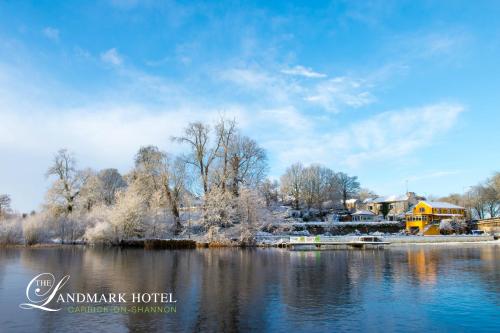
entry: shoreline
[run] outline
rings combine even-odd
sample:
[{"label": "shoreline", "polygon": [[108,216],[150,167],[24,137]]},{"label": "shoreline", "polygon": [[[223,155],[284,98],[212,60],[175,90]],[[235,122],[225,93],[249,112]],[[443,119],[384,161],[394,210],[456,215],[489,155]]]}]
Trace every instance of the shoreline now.
[{"label": "shoreline", "polygon": [[[129,249],[134,248],[148,250],[182,250],[197,249],[201,248],[206,249],[229,248],[287,248],[283,246],[277,246],[285,244],[275,244],[257,243],[253,245],[232,243],[234,244],[223,244],[215,242],[213,245],[208,242],[197,242],[193,240],[136,240],[132,241],[125,241],[118,244],[97,244],[75,243],[71,244],[49,243],[44,243],[31,245],[19,244],[1,244],[0,248],[15,248],[38,249],[76,247],[103,248],[120,248]],[[408,241],[391,241],[389,236],[385,239],[391,243],[384,246],[391,247],[397,247],[421,245],[428,246],[434,245],[439,246],[447,245],[451,246],[466,245],[500,245],[500,240],[491,239],[475,240],[470,240],[470,238],[460,240],[460,238],[454,239],[450,239],[449,235],[444,239],[432,239],[417,241],[408,240]]]}]

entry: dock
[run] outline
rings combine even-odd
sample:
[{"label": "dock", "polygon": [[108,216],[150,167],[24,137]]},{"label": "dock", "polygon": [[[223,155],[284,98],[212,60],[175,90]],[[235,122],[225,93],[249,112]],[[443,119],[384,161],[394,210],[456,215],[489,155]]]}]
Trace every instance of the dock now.
[{"label": "dock", "polygon": [[290,242],[286,244],[290,250],[294,250],[298,247],[307,246],[312,246],[316,249],[321,249],[325,247],[334,246],[341,246],[357,248],[373,247],[377,247],[390,244],[390,242],[384,241],[377,237],[367,236],[362,236],[355,240],[339,241],[333,241],[326,239],[322,239],[320,236],[312,237],[300,236],[302,237],[290,237]]}]

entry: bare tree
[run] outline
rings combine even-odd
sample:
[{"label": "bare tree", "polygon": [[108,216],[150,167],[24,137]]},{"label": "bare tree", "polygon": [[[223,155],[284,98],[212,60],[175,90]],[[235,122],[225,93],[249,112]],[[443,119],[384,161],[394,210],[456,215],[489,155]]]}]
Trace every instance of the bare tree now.
[{"label": "bare tree", "polygon": [[82,184],[85,179],[80,171],[76,169],[76,161],[73,155],[65,149],[60,149],[53,159],[53,164],[46,173],[46,177],[55,176],[56,180],[53,184],[53,188],[55,196],[55,199],[63,204],[65,213],[70,213],[73,211],[75,199],[79,195]]},{"label": "bare tree", "polygon": [[467,194],[468,200],[468,204],[471,209],[473,213],[478,219],[482,219],[485,218],[486,214],[484,198],[483,191],[484,193],[484,187],[481,185],[476,185],[471,188]]},{"label": "bare tree", "polygon": [[439,198],[439,201],[447,202],[459,206],[464,205],[464,197],[461,195],[457,193],[453,193],[451,194],[447,195],[449,196]]},{"label": "bare tree", "polygon": [[56,216],[61,217],[60,221],[61,241],[64,242],[66,235],[66,227],[68,215],[72,213],[74,209],[76,199],[80,194],[82,186],[86,179],[87,175],[76,168],[76,161],[72,154],[65,149],[60,149],[54,157],[52,166],[47,170],[46,175],[48,177],[55,176],[56,178],[48,192],[49,205],[55,208]]},{"label": "bare tree", "polygon": [[97,176],[100,182],[100,189],[101,195],[103,200],[106,205],[110,206],[114,204],[116,200],[116,193],[121,189],[126,188],[126,183],[124,179],[117,169],[111,168],[100,170]]},{"label": "bare tree", "polygon": [[11,199],[9,195],[5,194],[0,194],[0,219],[5,216],[10,209]]},{"label": "bare tree", "polygon": [[311,165],[303,170],[302,180],[301,187],[302,187],[301,194],[304,203],[308,209],[312,208],[314,206],[320,208],[321,200],[322,202],[323,189],[321,176],[322,172],[320,165]]},{"label": "bare tree", "polygon": [[253,187],[257,186],[265,176],[267,169],[267,157],[265,151],[253,140],[245,136],[236,135],[230,149],[229,157],[231,181],[230,185],[232,192],[235,196],[239,196],[239,189],[242,184],[246,186]]},{"label": "bare tree", "polygon": [[184,136],[172,138],[181,143],[186,143],[190,146],[191,152],[190,156],[185,161],[196,169],[200,176],[204,195],[209,192],[209,174],[213,163],[219,153],[220,148],[222,144],[222,137],[219,135],[216,139],[215,145],[210,148],[210,127],[200,122],[195,122],[189,124],[185,131]]},{"label": "bare tree", "polygon": [[237,134],[236,121],[234,120],[228,120],[221,118],[215,128],[216,130],[217,139],[220,143],[220,148],[217,155],[220,160],[221,165],[218,172],[216,172],[216,176],[218,185],[222,190],[224,192],[226,188],[229,177],[230,167],[230,154],[234,138]]},{"label": "bare tree", "polygon": [[294,209],[299,209],[300,207],[301,194],[303,178],[303,168],[302,163],[298,162],[289,167],[281,178],[281,192],[291,197],[293,202]]},{"label": "bare tree", "polygon": [[173,165],[169,165],[165,173],[163,173],[164,177],[162,183],[164,188],[164,192],[169,202],[174,220],[176,228],[176,234],[180,233],[182,229],[182,226],[180,218],[180,208],[182,200],[185,196],[186,182],[186,171],[185,164],[183,160],[178,158],[174,161]]},{"label": "bare tree", "polygon": [[377,197],[377,194],[373,191],[369,189],[365,188],[360,188],[359,193],[358,191],[358,196],[361,201],[363,201],[367,199],[372,199]]},{"label": "bare tree", "polygon": [[336,177],[337,179],[339,188],[342,196],[342,200],[344,208],[347,209],[346,200],[357,195],[360,189],[360,184],[357,180],[357,176],[350,176],[342,172],[338,172]]},{"label": "bare tree", "polygon": [[97,173],[91,170],[85,170],[86,175],[87,175],[85,183],[83,184],[79,198],[79,203],[81,207],[87,211],[89,211],[96,205],[102,204],[108,206],[114,205],[116,201],[116,195],[119,190],[125,188],[127,184],[121,174],[115,169],[111,168],[109,169],[103,169]]},{"label": "bare tree", "polygon": [[266,206],[266,207],[270,207],[270,206],[278,201],[278,191],[279,185],[277,181],[276,180],[272,181],[270,179],[266,179],[259,185],[259,189],[260,195],[264,198]]},{"label": "bare tree", "polygon": [[185,176],[185,165],[180,160],[176,160],[172,166],[170,163],[167,154],[161,151],[155,146],[141,147],[135,158],[135,169],[132,178],[134,189],[140,193],[147,206],[151,208],[155,198],[159,200],[158,205],[161,207],[168,207],[174,219],[177,234],[182,228],[180,218],[180,202],[183,195]]},{"label": "bare tree", "polygon": [[491,187],[492,186],[497,194],[497,197],[500,202],[500,172],[495,172],[493,176],[492,176],[489,181]]}]

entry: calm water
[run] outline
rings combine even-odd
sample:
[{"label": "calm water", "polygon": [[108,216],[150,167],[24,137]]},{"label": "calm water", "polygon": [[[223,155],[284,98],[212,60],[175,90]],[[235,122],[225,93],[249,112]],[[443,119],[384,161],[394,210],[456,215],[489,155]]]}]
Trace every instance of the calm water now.
[{"label": "calm water", "polygon": [[[314,252],[294,252],[278,249],[239,249],[164,251],[148,251],[133,249],[110,249],[104,250],[77,247],[42,249],[0,249],[0,332],[124,332],[263,331],[295,332],[372,331],[386,332],[391,331],[454,331],[498,331],[500,326],[500,245],[465,245],[461,246],[427,246],[401,247],[382,250],[345,250]],[[42,272],[52,272],[58,280],[68,274],[70,278],[63,291],[100,293],[117,292],[173,292],[177,300],[175,313],[140,314],[136,313],[71,313],[64,307],[58,312],[20,309],[18,305],[26,301],[25,296],[26,286],[33,277]]]}]

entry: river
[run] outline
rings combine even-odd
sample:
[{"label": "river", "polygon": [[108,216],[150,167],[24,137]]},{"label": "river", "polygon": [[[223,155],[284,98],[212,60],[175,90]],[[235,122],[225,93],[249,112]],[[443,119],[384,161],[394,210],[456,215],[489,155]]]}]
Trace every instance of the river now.
[{"label": "river", "polygon": [[[475,331],[497,331],[500,324],[500,245],[457,245],[430,245],[391,247],[375,250],[289,251],[285,249],[206,249],[186,250],[100,249],[75,246],[48,248],[0,248],[0,332],[235,332],[239,331],[314,332],[332,332],[363,331],[368,332]],[[101,304],[77,312],[78,304],[51,301],[50,307],[60,311],[52,312],[36,309],[20,309],[19,304],[27,302],[26,289],[31,280],[40,273],[53,273],[56,282],[69,275],[68,281],[59,292],[146,294],[170,293],[176,302],[149,307],[152,312],[145,312],[152,303]],[[87,309],[101,309],[98,314]],[[154,312],[161,308],[169,312]]]}]

